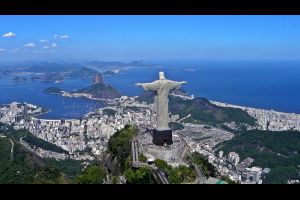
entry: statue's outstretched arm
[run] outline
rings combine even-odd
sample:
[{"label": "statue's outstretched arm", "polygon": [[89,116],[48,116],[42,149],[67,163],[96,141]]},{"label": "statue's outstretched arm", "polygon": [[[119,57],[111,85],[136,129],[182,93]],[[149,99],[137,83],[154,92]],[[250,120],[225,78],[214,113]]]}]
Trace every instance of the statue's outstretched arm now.
[{"label": "statue's outstretched arm", "polygon": [[145,89],[143,90],[151,90],[156,91],[158,88],[158,84],[153,82],[151,83],[136,83],[135,86],[141,86]]},{"label": "statue's outstretched arm", "polygon": [[136,83],[135,86],[142,86],[144,84],[140,83]]},{"label": "statue's outstretched arm", "polygon": [[184,81],[180,82],[172,81],[170,89],[179,89],[180,88],[182,84],[186,84],[188,82]]}]

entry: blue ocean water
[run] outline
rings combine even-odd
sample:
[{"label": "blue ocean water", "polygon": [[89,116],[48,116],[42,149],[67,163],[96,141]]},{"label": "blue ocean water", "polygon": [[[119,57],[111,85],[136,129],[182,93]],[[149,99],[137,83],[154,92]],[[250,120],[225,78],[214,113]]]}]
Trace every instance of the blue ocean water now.
[{"label": "blue ocean water", "polygon": [[272,60],[274,61],[261,60],[253,61],[245,60],[243,61],[192,61],[160,62],[163,67],[150,68],[146,68],[131,69],[123,73],[113,76],[107,78],[109,82],[123,93],[130,95],[137,95],[141,92],[141,88],[134,87],[134,83],[139,82],[149,82],[158,78],[158,71],[164,71],[167,78],[178,81],[186,81],[189,83],[182,87],[189,93],[199,97],[204,97],[211,100],[258,108],[273,109],[278,111],[300,113],[300,61],[290,61]]},{"label": "blue ocean water", "polygon": [[[164,71],[167,78],[178,81],[186,81],[189,83],[182,87],[189,93],[199,97],[204,97],[211,100],[252,107],[270,109],[286,112],[300,113],[300,61],[248,61],[243,61],[159,61],[155,62],[161,67],[133,68],[126,70],[122,70],[116,75],[104,77],[105,81],[117,88],[122,94],[130,96],[140,95],[142,89],[133,85],[138,82],[150,82],[158,78],[158,71]],[[45,94],[43,89],[54,86],[68,91],[82,88],[91,84],[91,79],[67,79],[60,83],[53,83],[34,81],[29,80],[20,82],[11,81],[12,77],[0,79],[0,104],[9,103],[13,101],[33,103],[39,105],[49,108],[53,111],[40,117],[43,118],[77,118],[82,116],[87,113],[103,106],[100,102],[90,100],[82,98],[68,98],[55,95]]]},{"label": "blue ocean water", "polygon": [[98,108],[103,107],[101,103],[97,101],[90,100],[83,98],[69,98],[63,97],[59,95],[53,95],[44,93],[44,89],[51,87],[57,87],[69,91],[85,87],[91,84],[91,80],[87,79],[67,79],[60,83],[33,81],[29,80],[25,81],[15,82],[12,80],[12,76],[4,79],[0,79],[0,104],[4,104],[13,102],[13,101],[30,103],[41,106],[51,109],[49,113],[39,116],[41,118],[51,119],[70,118],[79,118],[88,112],[93,111]]}]

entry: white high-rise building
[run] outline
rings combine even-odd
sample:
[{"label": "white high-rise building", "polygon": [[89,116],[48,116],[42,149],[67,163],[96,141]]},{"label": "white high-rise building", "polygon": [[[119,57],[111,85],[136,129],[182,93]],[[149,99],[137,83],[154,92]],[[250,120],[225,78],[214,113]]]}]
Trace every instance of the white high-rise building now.
[{"label": "white high-rise building", "polygon": [[234,164],[237,165],[238,165],[239,161],[240,161],[240,157],[238,156],[237,155],[234,159]]},{"label": "white high-rise building", "polygon": [[223,156],[223,151],[219,151],[219,158],[222,158]]},{"label": "white high-rise building", "polygon": [[235,152],[230,152],[228,155],[228,160],[236,165],[239,163],[240,159],[239,154]]}]

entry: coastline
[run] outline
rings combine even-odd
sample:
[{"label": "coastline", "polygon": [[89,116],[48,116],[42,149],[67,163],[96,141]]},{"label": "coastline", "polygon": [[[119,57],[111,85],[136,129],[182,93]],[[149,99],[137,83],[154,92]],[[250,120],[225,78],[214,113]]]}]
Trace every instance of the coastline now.
[{"label": "coastline", "polygon": [[[228,103],[221,102],[209,100],[212,104],[223,107],[239,108],[246,112],[255,118],[257,118],[257,113],[263,113],[269,115],[280,115],[289,116],[293,118],[296,118],[300,120],[300,114],[286,112],[276,111],[272,109],[270,110],[266,109],[256,108],[244,106],[236,105]],[[107,107],[110,104],[116,101],[118,99],[112,99],[114,100],[109,99],[105,99],[95,98],[88,94],[81,93],[71,94],[67,92],[63,91],[60,95],[64,97],[73,98],[84,98],[95,101],[101,101],[99,102],[103,103],[103,108]],[[52,111],[50,108],[48,111],[40,114],[34,116],[40,116],[48,113]],[[183,95],[182,98],[189,99],[191,98],[189,97],[185,97]],[[181,95],[175,95],[180,97],[181,97]]]},{"label": "coastline", "polygon": [[[256,108],[237,105],[209,100],[209,102],[215,105],[222,107],[228,107],[241,109],[255,119],[261,130],[279,131],[292,130],[300,131],[300,114],[293,113],[281,112],[273,110],[262,109]],[[98,101],[104,104],[103,105],[102,109],[106,108],[113,104],[117,102],[119,98],[113,99],[102,99],[93,97],[89,94],[79,93],[71,94],[67,92],[63,91],[60,95],[64,97],[73,98],[85,98],[94,101]],[[68,119],[59,117],[55,119],[50,119],[38,117],[45,115],[53,110],[46,108],[48,110],[45,112],[34,115],[34,118],[49,121],[55,121],[63,119],[68,120],[77,120],[83,117],[90,112],[84,113],[81,117],[77,117]],[[181,98],[188,99],[194,99],[186,96],[179,95],[175,95]]]},{"label": "coastline", "polygon": [[[84,98],[89,100],[98,101],[102,103],[103,105],[103,107],[99,109],[110,108],[106,106],[108,106],[115,101],[115,99],[111,100],[112,99],[103,99],[91,97],[91,95],[82,93],[77,93],[74,95],[64,91],[61,92],[63,93],[49,93],[47,94],[55,95],[59,95],[63,97],[72,98]],[[40,116],[41,116],[51,112],[53,110],[49,108],[45,108],[43,109],[47,109],[47,111],[39,114],[34,115],[33,118],[34,119],[42,120],[47,121],[51,121],[51,120],[55,121],[64,119],[65,120],[77,120],[83,117],[89,113],[90,112],[88,112],[80,117],[76,118],[67,118],[69,119],[63,118],[53,119],[41,118],[37,117]],[[9,105],[8,103],[7,105]]]},{"label": "coastline", "polygon": [[245,106],[243,106],[232,104],[222,102],[214,101],[209,100],[212,104],[223,107],[226,107],[239,108],[243,110],[248,109],[252,109],[264,111],[268,111],[281,114],[285,114],[296,115],[300,116],[300,114],[290,112],[286,112],[278,111],[271,109],[271,110],[269,109],[257,108]]},{"label": "coastline", "polygon": [[64,97],[73,98],[85,98],[90,100],[99,101],[102,103],[107,103],[113,101],[113,100],[108,99],[104,99],[92,97],[92,95],[84,93],[71,93],[64,91],[61,92],[63,93],[57,93]]},{"label": "coastline", "polygon": [[39,114],[34,115],[34,118],[38,116],[44,115],[48,113],[52,112],[52,109],[48,108],[44,108],[48,110],[47,111]]},{"label": "coastline", "polygon": [[212,104],[223,107],[239,108],[246,112],[251,116],[257,120],[257,124],[260,125],[262,130],[277,131],[285,131],[289,130],[300,131],[300,114],[293,113],[281,112],[273,110],[261,109],[249,107],[241,106],[225,103],[213,101],[210,101]]}]

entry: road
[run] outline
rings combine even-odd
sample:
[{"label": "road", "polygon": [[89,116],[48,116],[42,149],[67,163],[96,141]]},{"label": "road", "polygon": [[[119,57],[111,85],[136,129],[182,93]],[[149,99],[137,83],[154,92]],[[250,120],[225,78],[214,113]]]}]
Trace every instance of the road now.
[{"label": "road", "polygon": [[132,166],[135,167],[139,167],[139,159],[138,144],[138,140],[134,139],[131,143],[132,159]]},{"label": "road", "polygon": [[152,165],[150,165],[146,163],[141,163],[139,160],[139,156],[138,141],[137,139],[133,139],[131,143],[132,161],[132,167],[138,168],[143,166],[147,166],[151,168],[153,172],[154,173],[156,174],[159,179],[160,179],[163,184],[169,184],[169,182],[164,172],[160,170],[156,167]]},{"label": "road", "polygon": [[206,178],[203,172],[200,167],[196,164],[192,163],[195,169],[197,176],[198,179],[200,184],[204,184],[206,180]]},{"label": "road", "polygon": [[164,185],[165,184],[169,184],[169,182],[165,174],[165,173],[160,170],[156,170],[157,174]]},{"label": "road", "polygon": [[187,148],[184,150],[181,160],[182,158],[182,161],[189,165],[193,165],[195,169],[197,176],[196,181],[195,179],[194,184],[204,184],[206,182],[206,178],[202,170],[197,164],[193,163],[187,159],[188,155],[191,151],[191,150],[190,146],[189,148],[185,140],[182,138],[183,142],[184,141]]},{"label": "road", "polygon": [[150,165],[146,163],[141,163],[139,160],[138,139],[133,139],[131,143],[132,159],[132,166],[138,168],[143,166],[147,166],[151,168],[152,170],[157,176],[161,181],[164,184],[169,184],[169,182],[164,172],[160,170],[156,167],[152,165]]},{"label": "road", "polygon": [[13,155],[14,145],[13,141],[10,139],[9,139],[12,145],[11,148],[11,152],[10,154],[11,164],[13,160]]},{"label": "road", "polygon": [[162,183],[163,184],[169,184],[169,182],[164,172],[158,169],[156,166],[146,164],[148,165],[146,166],[149,166],[152,170],[152,171],[159,179]]}]

